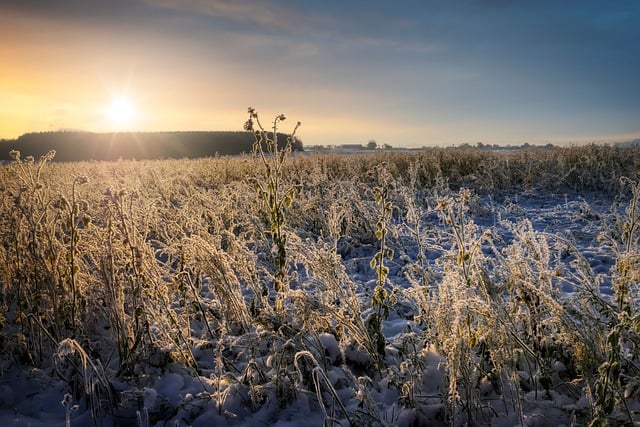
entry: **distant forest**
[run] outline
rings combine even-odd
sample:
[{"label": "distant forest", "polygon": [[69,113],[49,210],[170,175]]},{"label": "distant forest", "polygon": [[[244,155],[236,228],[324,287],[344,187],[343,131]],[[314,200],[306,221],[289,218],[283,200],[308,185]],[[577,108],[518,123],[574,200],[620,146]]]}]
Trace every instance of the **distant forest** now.
[{"label": "distant forest", "polygon": [[[0,139],[0,160],[10,160],[9,153],[12,149],[20,151],[21,157],[32,156],[37,159],[51,150],[56,150],[55,161],[111,160],[126,159],[190,158],[209,157],[220,155],[235,155],[252,152],[255,139],[252,133],[244,131],[196,131],[174,132],[134,132],[96,133],[76,131],[47,132],[27,133],[13,140]],[[294,151],[303,151],[302,140],[296,138],[292,147]],[[285,146],[287,139],[287,135],[278,133],[278,145]]]}]

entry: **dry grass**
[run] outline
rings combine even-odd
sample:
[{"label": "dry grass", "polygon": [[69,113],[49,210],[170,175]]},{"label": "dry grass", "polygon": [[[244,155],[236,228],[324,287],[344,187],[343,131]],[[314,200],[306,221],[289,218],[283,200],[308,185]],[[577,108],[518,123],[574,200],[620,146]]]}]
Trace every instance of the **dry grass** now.
[{"label": "dry grass", "polygon": [[[0,170],[0,338],[2,359],[57,372],[62,348],[74,344],[68,355],[80,355],[74,369],[85,382],[94,377],[105,390],[115,377],[132,382],[151,369],[187,369],[195,376],[205,373],[218,380],[217,392],[203,385],[222,410],[228,396],[221,384],[231,384],[247,396],[247,410],[255,410],[273,398],[286,407],[301,393],[312,393],[329,423],[385,422],[384,410],[373,401],[371,385],[383,377],[397,381],[400,407],[416,409],[439,401],[450,423],[491,419],[480,390],[489,382],[508,413],[522,411],[521,393],[524,388],[548,394],[569,383],[594,404],[578,417],[596,424],[610,420],[638,421],[639,415],[627,405],[638,387],[640,356],[638,217],[640,148],[595,146],[491,152],[468,149],[430,149],[418,152],[383,152],[361,155],[288,156],[271,175],[257,172],[271,160],[249,157],[102,163],[52,163],[50,159],[17,159]],[[603,227],[604,240],[616,249],[617,264],[610,274],[615,293],[610,299],[598,293],[596,278],[570,242],[535,231],[527,222],[512,224],[514,240],[498,251],[489,234],[471,220],[475,194],[497,195],[506,192],[597,193],[604,199],[618,195],[629,205],[625,215],[612,216]],[[414,322],[400,354],[389,350],[398,344],[384,341],[380,325],[370,328],[372,316],[380,323],[390,315]],[[442,358],[442,393],[423,397],[427,348],[437,349]],[[367,260],[356,259],[360,249],[369,248],[379,273],[374,296],[346,271],[364,267],[363,274],[376,277]],[[569,272],[558,266],[556,249],[561,246],[575,254],[574,268]],[[112,397],[101,403],[90,400],[96,416],[116,410]],[[387,299],[395,289],[388,267],[406,283],[394,300]],[[339,343],[340,355],[331,355],[323,345],[329,334]],[[570,301],[557,290],[567,283],[576,288],[578,297]],[[338,370],[348,383],[331,383],[327,372]],[[69,389],[75,402],[87,396],[86,389]],[[423,225],[429,215],[440,218],[441,228]],[[426,252],[439,252],[437,264],[427,266]],[[362,402],[358,411],[349,406],[346,392]],[[553,370],[558,361],[567,367],[559,377]],[[495,248],[493,257],[479,248]],[[268,188],[275,178],[280,189]],[[620,188],[622,177],[631,187]],[[287,286],[273,289],[278,280]]]}]

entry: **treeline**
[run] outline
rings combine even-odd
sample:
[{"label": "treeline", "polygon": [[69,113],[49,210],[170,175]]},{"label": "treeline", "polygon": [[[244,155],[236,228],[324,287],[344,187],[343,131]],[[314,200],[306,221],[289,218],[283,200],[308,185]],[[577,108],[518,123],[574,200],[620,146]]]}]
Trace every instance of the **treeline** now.
[{"label": "treeline", "polygon": [[[196,131],[174,132],[134,132],[98,133],[75,131],[56,131],[50,132],[27,133],[14,140],[0,140],[0,160],[9,160],[9,151],[14,150],[20,151],[22,157],[31,156],[37,159],[51,150],[56,150],[55,161],[113,160],[124,159],[196,158],[220,155],[234,155],[252,152],[255,139],[252,133],[244,131]],[[296,138],[292,147],[294,151],[301,151],[303,147],[301,140]],[[278,145],[284,145],[288,139],[286,134],[278,134]]]}]

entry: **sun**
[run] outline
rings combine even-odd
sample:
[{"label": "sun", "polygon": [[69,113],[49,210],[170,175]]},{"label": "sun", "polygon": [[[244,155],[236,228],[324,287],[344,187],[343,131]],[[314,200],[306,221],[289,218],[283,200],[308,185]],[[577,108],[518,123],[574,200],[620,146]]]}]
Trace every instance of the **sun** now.
[{"label": "sun", "polygon": [[119,128],[133,124],[137,115],[135,105],[129,97],[121,96],[112,99],[110,104],[106,107],[106,117],[112,126]]}]

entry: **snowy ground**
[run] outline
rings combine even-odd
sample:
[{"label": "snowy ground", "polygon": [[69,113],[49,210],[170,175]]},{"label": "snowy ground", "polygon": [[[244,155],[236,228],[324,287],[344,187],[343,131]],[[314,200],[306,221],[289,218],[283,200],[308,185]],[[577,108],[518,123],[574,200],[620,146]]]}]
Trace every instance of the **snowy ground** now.
[{"label": "snowy ground", "polygon": [[[101,420],[103,426],[148,425],[152,424],[178,426],[233,425],[320,426],[325,418],[314,393],[306,391],[298,394],[292,404],[283,409],[269,402],[254,410],[248,409],[242,390],[234,391],[234,384],[226,384],[226,400],[222,408],[209,398],[216,390],[209,376],[194,378],[191,374],[177,368],[164,371],[149,371],[144,384],[127,390],[128,384],[113,384],[123,397],[118,413]],[[601,200],[594,196],[562,196],[548,197],[536,194],[520,195],[513,194],[499,199],[481,198],[471,209],[472,218],[482,231],[490,229],[496,247],[507,244],[513,236],[504,224],[529,219],[536,231],[569,239],[576,244],[596,274],[607,274],[614,263],[610,248],[598,241],[603,219],[610,213],[611,201]],[[62,402],[67,391],[67,385],[48,372],[37,370],[25,371],[13,362],[3,361],[0,367],[0,426],[37,426],[92,425],[91,415],[85,401],[67,403],[66,409]],[[371,397],[381,409],[380,423],[391,425],[444,425],[439,385],[443,376],[438,353],[429,353],[424,371],[420,410],[400,410],[398,389],[385,383],[384,376],[372,388]],[[517,425],[523,422],[527,425],[571,425],[573,412],[585,409],[589,405],[582,394],[556,390],[550,398],[540,398],[535,391],[523,392],[522,420],[514,414],[489,418],[492,425]],[[363,290],[375,283],[375,276],[368,265],[375,249],[371,244],[343,252],[349,257],[343,260],[349,275]],[[385,323],[383,329],[388,342],[387,357],[393,360],[399,344],[408,331],[419,329],[412,319],[395,313]],[[328,379],[343,398],[346,411],[355,411],[363,404],[353,397],[352,390],[340,389],[343,372],[337,368],[326,369]],[[332,335],[323,334],[319,338],[329,359],[340,357],[338,344]],[[390,281],[400,287],[408,287],[399,261],[391,264]],[[428,227],[444,227],[435,213],[424,217]],[[416,247],[404,247],[406,257],[415,256]],[[605,294],[611,293],[609,282],[604,281],[601,291]],[[201,353],[203,360],[213,356],[204,349]],[[429,260],[436,269],[437,257],[431,256]],[[335,418],[345,423],[343,415],[336,412]],[[564,292],[573,292],[568,285]],[[489,386],[486,393],[492,394]]]}]

